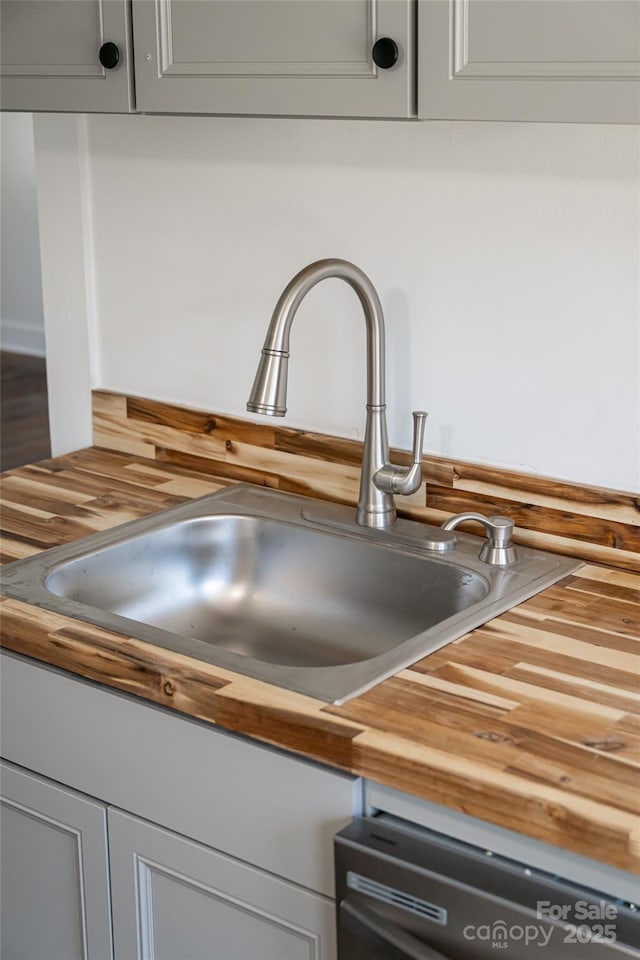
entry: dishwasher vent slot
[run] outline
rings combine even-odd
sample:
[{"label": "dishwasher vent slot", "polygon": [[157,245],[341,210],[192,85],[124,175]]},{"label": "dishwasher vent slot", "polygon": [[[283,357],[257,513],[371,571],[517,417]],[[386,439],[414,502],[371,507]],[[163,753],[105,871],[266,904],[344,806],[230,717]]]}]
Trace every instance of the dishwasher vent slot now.
[{"label": "dishwasher vent slot", "polygon": [[442,925],[447,925],[447,910],[442,908],[397,889],[388,886],[348,870],[347,875],[347,888],[382,902],[398,907]]}]

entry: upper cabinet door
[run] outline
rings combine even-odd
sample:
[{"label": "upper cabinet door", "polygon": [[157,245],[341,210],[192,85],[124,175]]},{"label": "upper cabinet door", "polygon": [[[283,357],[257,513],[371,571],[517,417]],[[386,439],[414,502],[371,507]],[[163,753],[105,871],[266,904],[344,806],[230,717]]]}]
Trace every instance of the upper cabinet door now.
[{"label": "upper cabinet door", "polygon": [[[415,115],[413,0],[154,0],[133,0],[137,107],[143,112],[380,117],[407,117]],[[394,42],[380,43],[374,56],[374,43],[383,38]]]},{"label": "upper cabinet door", "polygon": [[426,119],[528,120],[628,123],[640,122],[640,2],[634,0],[435,0],[419,0],[419,116]]},{"label": "upper cabinet door", "polygon": [[132,109],[132,57],[127,0],[0,0],[1,45],[0,50],[0,104],[3,109],[29,111],[101,112],[127,112]]}]

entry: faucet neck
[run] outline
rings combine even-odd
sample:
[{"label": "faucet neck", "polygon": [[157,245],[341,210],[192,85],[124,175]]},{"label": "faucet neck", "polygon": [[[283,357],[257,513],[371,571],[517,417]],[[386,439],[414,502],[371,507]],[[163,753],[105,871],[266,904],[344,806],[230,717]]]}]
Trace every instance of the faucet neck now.
[{"label": "faucet neck", "polygon": [[385,389],[385,338],[383,312],[377,292],[366,274],[352,263],[339,259],[324,259],[311,264],[299,272],[285,288],[277,303],[271,319],[260,361],[247,407],[252,412],[282,417],[286,412],[286,371],[289,354],[290,329],[300,303],[311,289],[322,280],[332,278],[342,279],[353,288],[363,308],[367,335],[367,413],[357,519],[361,525],[382,529],[390,527],[397,519],[393,493],[409,494],[417,490],[421,482],[420,455],[415,453],[413,466],[407,470],[388,463],[389,453],[386,422]]},{"label": "faucet neck", "polygon": [[364,312],[367,336],[367,407],[385,408],[385,375],[384,371],[385,337],[383,311],[375,288],[365,273],[349,261],[333,258],[329,258],[314,262],[303,269],[291,280],[281,295],[274,310],[264,345],[264,351],[288,355],[291,325],[300,304],[310,290],[322,280],[330,278],[342,279],[352,287],[359,299]]}]

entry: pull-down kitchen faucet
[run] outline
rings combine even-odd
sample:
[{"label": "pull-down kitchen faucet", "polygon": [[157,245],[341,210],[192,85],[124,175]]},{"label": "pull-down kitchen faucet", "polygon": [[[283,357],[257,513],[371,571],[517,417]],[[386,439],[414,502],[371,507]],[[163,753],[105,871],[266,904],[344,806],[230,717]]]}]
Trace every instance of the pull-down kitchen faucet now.
[{"label": "pull-down kitchen faucet", "polygon": [[341,259],[323,259],[308,265],[293,278],[284,290],[275,307],[265,341],[247,408],[251,412],[273,416],[284,416],[286,412],[287,373],[290,329],[298,307],[308,292],[320,281],[329,278],[339,278],[348,283],[356,292],[364,311],[367,334],[367,413],[359,498],[356,519],[360,525],[382,529],[391,527],[397,518],[393,494],[409,495],[417,491],[422,483],[421,461],[426,413],[419,411],[413,412],[414,426],[412,466],[403,468],[390,463],[386,421],[385,386],[385,344],[383,311],[375,288],[365,273],[352,263]]}]

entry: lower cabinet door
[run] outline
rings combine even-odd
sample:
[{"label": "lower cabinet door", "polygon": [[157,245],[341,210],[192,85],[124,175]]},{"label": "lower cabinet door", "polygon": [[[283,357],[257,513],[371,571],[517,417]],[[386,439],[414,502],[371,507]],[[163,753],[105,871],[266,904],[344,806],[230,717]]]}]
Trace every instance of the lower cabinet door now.
[{"label": "lower cabinet door", "polygon": [[334,960],[336,954],[333,901],[147,822],[110,808],[108,812],[115,960],[286,960]]},{"label": "lower cabinet door", "polygon": [[7,960],[109,960],[112,956],[106,833],[106,809],[104,805],[7,763],[0,764],[1,782],[1,942],[0,955]]}]

